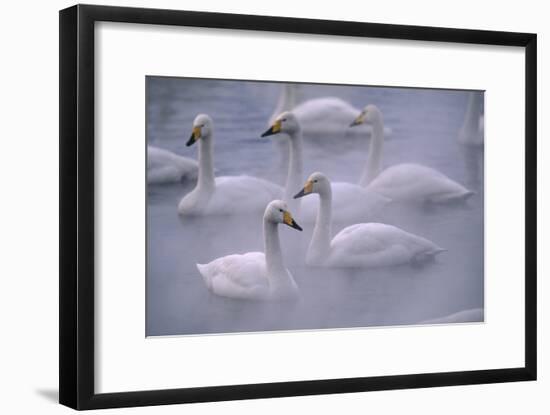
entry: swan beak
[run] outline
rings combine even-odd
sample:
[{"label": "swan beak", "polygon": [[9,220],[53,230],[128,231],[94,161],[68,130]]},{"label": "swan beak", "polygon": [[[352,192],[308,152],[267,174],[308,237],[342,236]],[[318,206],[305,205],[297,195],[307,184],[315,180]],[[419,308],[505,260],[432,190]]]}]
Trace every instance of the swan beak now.
[{"label": "swan beak", "polygon": [[197,140],[201,138],[201,128],[199,127],[194,127],[193,129],[190,137],[186,144],[186,146],[190,146],[196,142]]},{"label": "swan beak", "polygon": [[350,125],[349,127],[352,127],[363,124],[365,121],[365,114],[363,113],[361,113]]},{"label": "swan beak", "polygon": [[264,137],[276,134],[280,132],[281,130],[281,121],[279,120],[277,120],[270,128],[261,135],[261,137]]},{"label": "swan beak", "polygon": [[307,181],[303,189],[294,196],[294,199],[300,198],[307,195],[308,194],[312,193],[313,189],[313,182],[309,181]]},{"label": "swan beak", "polygon": [[283,214],[283,222],[287,225],[291,227],[300,231],[304,230],[295,222],[295,221],[290,213],[291,212],[285,211]]}]

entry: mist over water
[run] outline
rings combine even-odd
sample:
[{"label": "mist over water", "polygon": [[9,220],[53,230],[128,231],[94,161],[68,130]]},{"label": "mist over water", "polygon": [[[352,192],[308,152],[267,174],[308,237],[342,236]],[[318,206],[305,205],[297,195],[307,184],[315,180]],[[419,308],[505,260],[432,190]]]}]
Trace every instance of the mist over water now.
[{"label": "mist over water", "polygon": [[[468,103],[468,92],[460,91],[314,85],[301,85],[300,100],[325,96],[338,96],[360,109],[371,102],[382,110],[385,124],[393,130],[384,145],[383,167],[405,162],[414,162],[435,168],[474,191],[475,195],[462,205],[439,207],[391,205],[375,221],[391,224],[431,240],[448,251],[439,255],[435,261],[422,266],[404,266],[381,269],[336,269],[305,266],[305,256],[314,225],[300,222],[299,214],[294,218],[305,229],[302,233],[281,225],[279,230],[285,263],[293,275],[301,291],[301,300],[295,304],[235,300],[216,296],[208,291],[195,265],[229,254],[263,250],[262,214],[242,216],[179,218],[176,207],[179,201],[195,184],[149,185],[147,191],[147,257],[146,332],[147,336],[377,326],[416,324],[466,310],[484,307],[483,247],[483,148],[466,148],[456,142]],[[275,107],[280,93],[280,84],[270,83],[203,80],[147,77],[147,143],[193,158],[197,157],[197,146],[186,147],[194,117],[199,113],[208,113],[214,120],[214,158],[218,176],[248,174],[279,182],[286,176],[286,171],[280,171],[272,139],[260,138]],[[328,152],[306,146],[304,154],[304,177],[316,170],[322,171],[334,181],[358,182],[367,156],[369,138],[347,140],[343,131],[340,143]],[[333,223],[333,234],[353,223]]]}]

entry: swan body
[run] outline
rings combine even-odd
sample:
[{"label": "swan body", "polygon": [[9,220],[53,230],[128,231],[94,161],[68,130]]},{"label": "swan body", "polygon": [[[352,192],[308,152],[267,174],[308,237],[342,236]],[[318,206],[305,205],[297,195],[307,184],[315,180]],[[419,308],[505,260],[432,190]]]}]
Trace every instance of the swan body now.
[{"label": "swan body", "polygon": [[[391,202],[391,198],[385,196],[360,186],[356,184],[344,182],[331,182],[332,188],[333,202],[332,200],[333,211],[332,220],[339,223],[352,222],[356,220],[370,220],[380,212]],[[316,220],[319,203],[313,198],[305,198],[301,201],[300,212],[300,219],[302,222],[311,223]]]},{"label": "swan body", "polygon": [[480,92],[473,92],[472,90],[469,94],[467,107],[463,124],[460,130],[458,138],[459,142],[466,145],[479,146],[484,145],[484,117],[482,113],[483,97]]},{"label": "swan body", "polygon": [[408,163],[396,165],[383,170],[381,169],[384,138],[382,114],[376,106],[368,104],[351,125],[352,126],[368,123],[372,125],[373,132],[369,148],[369,153],[366,165],[359,184],[373,191],[396,201],[414,201],[440,203],[447,203],[466,199],[474,193],[435,169],[416,164]]},{"label": "swan body", "polygon": [[418,201],[434,203],[446,203],[468,198],[473,192],[434,169],[421,165],[408,163],[404,163],[387,168],[380,174],[368,185],[368,189],[385,196],[393,200],[406,201]]},{"label": "swan body", "polygon": [[147,148],[147,183],[152,184],[173,183],[190,180],[196,180],[198,175],[198,163],[194,160],[190,158],[180,156],[170,151],[149,145]]},{"label": "swan body", "polygon": [[331,239],[332,201],[331,183],[323,173],[313,173],[308,179],[304,187],[295,197],[300,198],[316,192],[319,196],[319,209],[312,237],[306,257],[306,264],[330,267],[363,267],[368,268],[392,266],[410,263],[418,263],[425,262],[444,250],[425,238],[409,233],[394,226],[380,223],[364,223],[356,224],[346,227]]},{"label": "swan body", "polygon": [[298,230],[302,230],[292,217],[283,201],[275,200],[270,203],[265,210],[264,217],[264,240],[265,252],[253,252],[224,256],[206,264],[196,264],[198,269],[208,289],[216,295],[238,299],[257,300],[296,300],[299,296],[299,290],[290,271],[284,267],[278,232],[278,224],[283,223]]},{"label": "swan body", "polygon": [[252,212],[261,212],[270,201],[281,197],[283,189],[279,186],[266,180],[245,175],[233,176],[214,177],[213,158],[212,152],[213,142],[213,123],[209,116],[200,113],[195,119],[193,126],[193,132],[187,144],[188,146],[197,141],[199,142],[199,168],[197,184],[195,188],[181,199],[178,206],[179,215],[211,215],[240,214]]},{"label": "swan body", "polygon": [[[293,112],[282,112],[272,126],[261,137],[281,134],[281,139],[289,142],[287,155],[288,163],[288,170],[284,193],[284,200],[288,203],[292,210],[299,214],[300,220],[306,222],[314,222],[317,214],[318,204],[309,198],[301,201],[292,198],[303,182],[303,159],[301,123]],[[389,198],[355,184],[343,182],[332,183],[332,192],[336,214],[333,220],[341,222],[370,218],[390,202]]]},{"label": "swan body", "polygon": [[484,321],[484,310],[481,308],[474,308],[460,311],[443,317],[426,320],[421,322],[421,324],[441,324],[450,323],[473,322],[480,322]]}]

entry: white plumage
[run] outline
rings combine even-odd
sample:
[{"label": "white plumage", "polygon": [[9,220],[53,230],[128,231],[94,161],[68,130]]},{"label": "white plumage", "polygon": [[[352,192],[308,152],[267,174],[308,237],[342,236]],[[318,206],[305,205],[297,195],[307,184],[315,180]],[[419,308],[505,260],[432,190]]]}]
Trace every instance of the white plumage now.
[{"label": "white plumage", "polygon": [[380,267],[412,263],[419,263],[430,259],[444,250],[425,238],[409,233],[394,226],[378,223],[364,223],[348,226],[331,239],[331,225],[333,209],[331,183],[325,175],[317,172],[312,174],[308,179],[303,189],[295,197],[301,197],[314,193],[319,195],[319,210],[310,244],[307,253],[306,262],[311,265],[334,267]]},{"label": "white plumage", "polygon": [[235,176],[225,176],[216,178],[214,174],[212,149],[213,145],[213,123],[209,116],[202,114],[196,117],[193,126],[193,133],[187,145],[190,145],[197,141],[199,142],[199,173],[196,187],[189,193],[183,197],[179,203],[178,208],[180,215],[205,215],[228,214],[240,214],[252,212],[261,212],[269,202],[282,196],[283,189],[279,186],[266,180],[245,175]]},{"label": "white plumage", "polygon": [[373,126],[373,130],[367,162],[359,183],[366,188],[396,201],[413,201],[443,203],[466,199],[474,193],[442,173],[432,168],[417,164],[410,163],[398,164],[382,170],[382,158],[384,139],[382,114],[375,105],[367,105],[350,126],[360,125],[366,122]]},{"label": "white plumage", "polygon": [[191,158],[180,156],[170,151],[149,145],[147,148],[147,184],[153,184],[174,183],[183,181],[196,180],[198,175],[198,163]]},{"label": "white plumage", "polygon": [[237,299],[260,300],[296,300],[299,296],[299,290],[289,270],[284,266],[278,232],[278,224],[283,223],[296,229],[301,230],[292,217],[284,201],[275,200],[270,203],[265,210],[264,217],[264,242],[265,252],[250,252],[242,254],[235,254],[218,258],[207,264],[197,264],[198,269],[208,289],[216,295]]}]

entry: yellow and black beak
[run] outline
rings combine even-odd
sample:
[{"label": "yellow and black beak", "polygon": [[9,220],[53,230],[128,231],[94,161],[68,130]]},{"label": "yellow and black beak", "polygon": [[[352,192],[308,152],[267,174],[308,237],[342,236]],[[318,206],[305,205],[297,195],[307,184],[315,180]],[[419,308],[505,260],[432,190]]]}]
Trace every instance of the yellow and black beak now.
[{"label": "yellow and black beak", "polygon": [[311,181],[307,181],[303,189],[294,196],[294,199],[300,198],[309,194],[312,193],[313,189],[313,182]]},{"label": "yellow and black beak", "polygon": [[277,120],[270,128],[261,135],[261,137],[264,137],[276,134],[280,132],[281,130],[281,120]]},{"label": "yellow and black beak", "polygon": [[194,144],[197,140],[201,138],[201,127],[197,126],[195,128],[194,126],[190,137],[186,144],[186,146],[190,146]]},{"label": "yellow and black beak", "polygon": [[349,127],[352,127],[363,124],[365,121],[365,115],[367,115],[363,112],[357,116],[353,122],[351,123]]},{"label": "yellow and black beak", "polygon": [[291,227],[300,231],[304,230],[295,222],[295,221],[292,217],[292,216],[289,212],[285,210],[283,214],[283,222],[287,225]]}]

